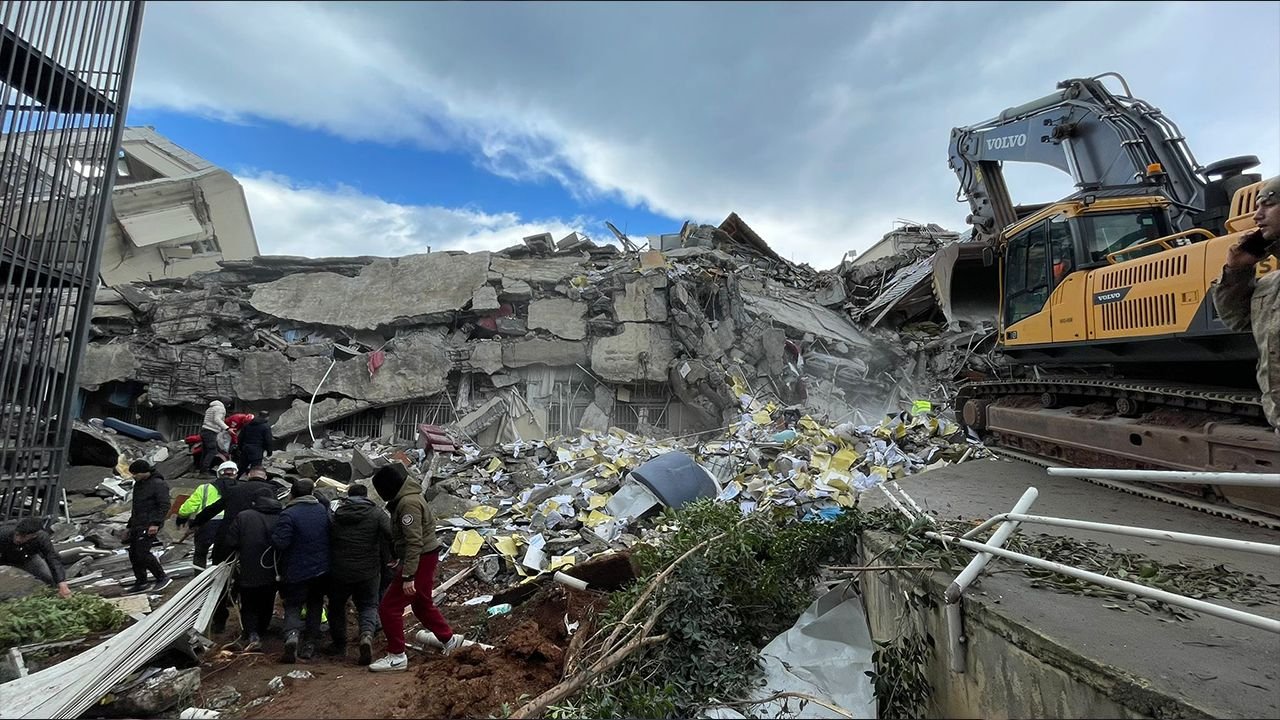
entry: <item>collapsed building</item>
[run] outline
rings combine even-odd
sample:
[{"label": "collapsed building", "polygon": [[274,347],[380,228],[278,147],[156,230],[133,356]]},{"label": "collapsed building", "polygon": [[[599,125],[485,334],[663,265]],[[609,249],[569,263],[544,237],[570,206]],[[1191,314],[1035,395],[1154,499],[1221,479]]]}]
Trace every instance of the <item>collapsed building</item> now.
[{"label": "collapsed building", "polygon": [[871,421],[898,408],[885,400],[918,390],[901,369],[913,365],[913,349],[896,337],[868,333],[853,323],[845,298],[823,300],[819,273],[781,258],[734,213],[719,226],[685,224],[680,233],[662,236],[658,249],[643,250],[619,232],[619,245],[596,243],[576,232],[558,241],[543,233],[499,252],[439,252],[401,257],[302,258],[270,256],[219,262],[220,269],[179,278],[121,284],[98,292],[83,370],[81,417],[112,417],[158,430],[171,439],[198,432],[203,408],[211,398],[230,397],[248,411],[271,411],[276,437],[344,435],[413,443],[421,425],[454,424],[480,444],[616,428],[656,437],[675,436],[723,428],[742,414],[734,384],[783,404],[816,408],[833,420]]}]

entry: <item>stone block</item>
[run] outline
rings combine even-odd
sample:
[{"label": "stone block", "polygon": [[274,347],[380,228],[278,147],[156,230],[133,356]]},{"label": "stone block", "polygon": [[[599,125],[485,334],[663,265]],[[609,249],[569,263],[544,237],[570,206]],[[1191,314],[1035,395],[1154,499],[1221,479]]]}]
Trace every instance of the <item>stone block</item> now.
[{"label": "stone block", "polygon": [[37,592],[46,587],[43,581],[28,573],[16,567],[0,565],[0,601],[25,597]]},{"label": "stone block", "polygon": [[107,382],[127,380],[133,377],[139,365],[130,345],[126,343],[103,344],[99,343],[90,343],[86,347],[78,377],[79,385],[86,387],[95,387]]},{"label": "stone block", "polygon": [[625,284],[623,293],[614,293],[614,311],[617,320],[621,322],[666,322],[668,315],[668,306],[664,291],[667,286],[667,279],[665,275],[652,275]]},{"label": "stone block", "polygon": [[668,367],[674,356],[670,332],[665,326],[639,323],[623,323],[623,332],[618,335],[597,339],[593,346],[591,356],[591,370],[604,379],[612,382],[665,381],[668,375]]},{"label": "stone block", "polygon": [[499,310],[501,306],[496,288],[486,285],[477,289],[473,294],[471,301],[471,310],[480,313],[486,313]]},{"label": "stone block", "polygon": [[532,287],[525,281],[516,279],[504,278],[502,281],[502,289],[499,296],[502,301],[528,301],[532,296]]},{"label": "stone block", "polygon": [[573,366],[587,362],[587,343],[558,340],[530,339],[522,341],[506,343],[503,347],[503,363],[506,367],[513,368],[525,367],[531,365],[545,365],[553,367]]},{"label": "stone block", "polygon": [[587,336],[584,317],[587,307],[585,303],[575,302],[566,298],[549,298],[534,301],[529,305],[528,325],[529,329],[544,329],[561,338],[568,340],[581,340]]},{"label": "stone block", "polygon": [[291,363],[283,353],[273,351],[246,352],[241,357],[241,365],[239,373],[234,382],[235,396],[242,401],[274,400],[292,397]]}]

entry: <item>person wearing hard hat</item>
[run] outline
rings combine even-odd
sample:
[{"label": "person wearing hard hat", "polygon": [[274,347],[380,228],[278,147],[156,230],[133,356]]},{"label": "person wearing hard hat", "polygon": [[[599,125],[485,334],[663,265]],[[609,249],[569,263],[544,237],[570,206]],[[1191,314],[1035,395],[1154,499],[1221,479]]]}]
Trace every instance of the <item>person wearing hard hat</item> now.
[{"label": "person wearing hard hat", "polygon": [[1274,177],[1264,183],[1257,197],[1257,208],[1253,218],[1257,228],[1247,233],[1229,249],[1226,263],[1220,280],[1213,290],[1213,298],[1220,317],[1229,328],[1239,331],[1251,330],[1258,348],[1257,381],[1262,394],[1262,407],[1269,423],[1280,433],[1280,273],[1269,272],[1257,277],[1257,264],[1270,256],[1280,257],[1280,177]]},{"label": "person wearing hard hat", "polygon": [[[234,483],[239,471],[237,464],[231,461],[227,461],[218,466],[216,480],[200,484],[179,508],[175,522],[180,527],[186,524],[200,513],[217,502],[230,484]],[[220,511],[207,522],[189,531],[195,534],[194,543],[193,564],[199,568],[205,568],[210,550],[216,537],[225,513]]]}]

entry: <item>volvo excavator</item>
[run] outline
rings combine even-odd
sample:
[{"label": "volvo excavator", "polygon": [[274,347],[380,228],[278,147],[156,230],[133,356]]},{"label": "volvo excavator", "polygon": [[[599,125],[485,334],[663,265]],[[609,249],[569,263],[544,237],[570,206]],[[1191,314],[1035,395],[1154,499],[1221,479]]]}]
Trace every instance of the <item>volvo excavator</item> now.
[{"label": "volvo excavator", "polygon": [[[1261,175],[1246,172],[1260,164],[1255,156],[1234,157],[1201,167],[1175,124],[1150,104],[1132,95],[1123,76],[1111,74],[1065,80],[1052,95],[1003,111],[990,120],[951,131],[950,165],[960,180],[959,200],[969,202],[974,241],[985,242],[984,261],[998,267],[997,350],[1006,358],[1007,377],[968,383],[960,387],[953,405],[963,424],[996,445],[1053,462],[1097,467],[1264,472],[1280,472],[1280,443],[1263,416],[1254,373],[1257,351],[1250,334],[1229,330],[1217,316],[1209,289],[1219,276],[1229,247],[1252,228]],[[1165,488],[1139,490],[1274,526],[1280,516],[1280,496],[1259,488],[1217,486],[1193,488],[1194,500]],[[1071,174],[1076,192],[1048,205],[1015,207],[1004,179],[1003,165],[1012,162],[1041,163]],[[1259,264],[1259,274],[1277,267],[1274,256]],[[1115,93],[1103,82],[1110,77],[1123,89]],[[963,284],[957,267],[953,287]]]}]

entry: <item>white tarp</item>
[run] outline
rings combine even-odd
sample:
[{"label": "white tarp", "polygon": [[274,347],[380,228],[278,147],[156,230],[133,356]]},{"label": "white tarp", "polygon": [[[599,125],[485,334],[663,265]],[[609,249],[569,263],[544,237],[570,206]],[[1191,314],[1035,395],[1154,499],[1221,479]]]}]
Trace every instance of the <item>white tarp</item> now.
[{"label": "white tarp", "polygon": [[[765,682],[748,699],[760,699],[782,692],[802,693],[843,709],[856,718],[876,718],[876,705],[871,678],[865,673],[872,669],[873,645],[864,609],[858,596],[843,583],[815,601],[788,630],[775,638],[761,651]],[[748,711],[755,717],[782,717],[784,701],[790,710],[785,716],[799,718],[841,718],[841,715],[811,701],[797,711],[801,701],[791,697],[751,706]],[[743,714],[728,708],[715,708],[705,714],[712,718],[743,718]]]}]

